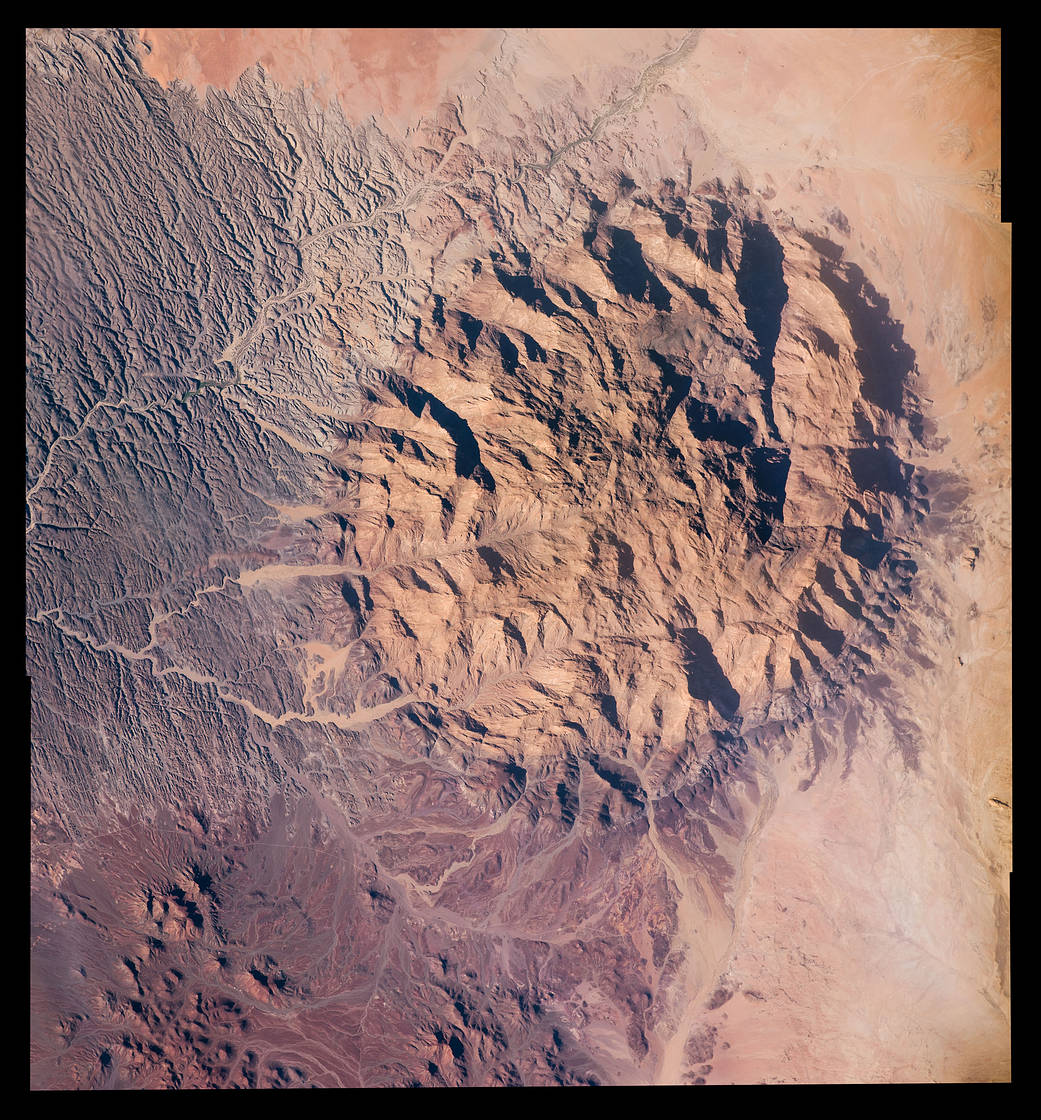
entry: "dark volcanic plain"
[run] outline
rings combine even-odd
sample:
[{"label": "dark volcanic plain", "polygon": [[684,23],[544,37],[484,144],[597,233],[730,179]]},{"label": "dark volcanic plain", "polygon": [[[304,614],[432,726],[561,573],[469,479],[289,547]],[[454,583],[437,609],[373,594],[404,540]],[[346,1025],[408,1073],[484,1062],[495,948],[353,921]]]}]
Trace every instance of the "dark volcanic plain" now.
[{"label": "dark volcanic plain", "polygon": [[27,33],[27,662],[32,691],[32,1088],[113,1088],[998,1081],[1009,1079],[1010,664],[1009,227],[999,222],[999,34],[985,31],[46,31]]}]

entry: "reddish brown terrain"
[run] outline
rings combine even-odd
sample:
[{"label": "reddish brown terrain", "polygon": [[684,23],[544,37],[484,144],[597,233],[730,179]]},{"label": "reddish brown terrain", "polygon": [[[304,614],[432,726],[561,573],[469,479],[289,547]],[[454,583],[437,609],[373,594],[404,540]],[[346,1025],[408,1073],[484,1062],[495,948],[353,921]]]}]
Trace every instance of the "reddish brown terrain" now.
[{"label": "reddish brown terrain", "polygon": [[1009,1080],[1010,664],[1010,226],[1000,220],[1000,33],[976,30],[45,30],[27,34],[27,664],[32,686],[32,911],[31,1086],[38,1088],[969,1082]]}]

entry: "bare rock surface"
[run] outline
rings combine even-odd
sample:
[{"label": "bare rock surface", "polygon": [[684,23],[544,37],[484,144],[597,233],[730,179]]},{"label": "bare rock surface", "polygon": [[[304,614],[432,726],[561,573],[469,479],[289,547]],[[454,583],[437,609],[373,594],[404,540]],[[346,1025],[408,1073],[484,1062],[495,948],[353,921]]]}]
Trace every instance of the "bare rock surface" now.
[{"label": "bare rock surface", "polygon": [[980,31],[45,31],[27,34],[27,663],[32,692],[32,1086],[90,1088],[1001,1081],[1009,1078],[1010,664],[1009,225],[1000,223],[999,34]]}]

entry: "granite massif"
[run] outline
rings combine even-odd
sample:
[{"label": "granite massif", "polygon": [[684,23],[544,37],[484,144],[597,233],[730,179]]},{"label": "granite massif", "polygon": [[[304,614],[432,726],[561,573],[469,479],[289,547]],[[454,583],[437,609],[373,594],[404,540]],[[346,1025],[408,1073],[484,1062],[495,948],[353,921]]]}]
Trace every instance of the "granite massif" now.
[{"label": "granite massif", "polygon": [[1000,222],[1000,35],[984,31],[42,31],[27,34],[27,662],[32,694],[32,1087],[81,1088],[999,1081],[1009,1078],[1010,664],[1009,226]]}]

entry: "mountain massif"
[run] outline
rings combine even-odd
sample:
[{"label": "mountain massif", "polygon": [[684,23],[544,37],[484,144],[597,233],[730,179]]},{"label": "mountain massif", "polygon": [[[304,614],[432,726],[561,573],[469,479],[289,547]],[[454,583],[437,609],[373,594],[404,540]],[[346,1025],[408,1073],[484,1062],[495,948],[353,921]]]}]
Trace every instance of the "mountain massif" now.
[{"label": "mountain massif", "polygon": [[1010,534],[1009,228],[999,215],[999,34],[986,32],[631,31],[347,32],[45,31],[27,34],[27,671],[32,682],[32,1086],[93,1088],[1001,1081],[1009,1078]]}]

